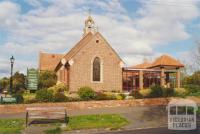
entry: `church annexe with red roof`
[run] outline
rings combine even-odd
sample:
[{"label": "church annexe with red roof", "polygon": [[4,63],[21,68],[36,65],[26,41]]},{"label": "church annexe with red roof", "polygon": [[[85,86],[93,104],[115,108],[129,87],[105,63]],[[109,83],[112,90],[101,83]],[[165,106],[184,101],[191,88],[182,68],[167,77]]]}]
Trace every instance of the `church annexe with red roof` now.
[{"label": "church annexe with red roof", "polygon": [[46,53],[40,52],[39,57],[39,70],[42,71],[48,70],[51,71],[55,71],[57,75],[57,83],[62,83],[66,84],[69,88],[69,92],[76,92],[80,87],[85,86],[89,86],[96,91],[102,90],[111,91],[131,91],[131,90],[147,88],[154,84],[158,84],[162,86],[176,87],[180,87],[180,68],[185,66],[177,60],[167,55],[164,55],[158,58],[152,63],[146,61],[143,63],[135,66],[129,67],[123,67],[124,63],[120,57],[102,35],[98,32],[94,22],[91,16],[86,19],[85,24],[84,33],[82,38],[70,51],[65,54],[56,54]]}]

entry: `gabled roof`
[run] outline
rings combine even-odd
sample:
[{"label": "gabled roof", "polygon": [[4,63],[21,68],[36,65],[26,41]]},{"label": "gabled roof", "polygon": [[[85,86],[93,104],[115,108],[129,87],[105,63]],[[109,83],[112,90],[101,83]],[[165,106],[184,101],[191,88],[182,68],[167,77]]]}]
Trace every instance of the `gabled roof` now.
[{"label": "gabled roof", "polygon": [[151,63],[150,63],[146,61],[147,62],[145,62],[141,64],[140,64],[130,67],[127,68],[134,69],[145,69],[151,66]]},{"label": "gabled roof", "polygon": [[169,66],[180,67],[184,67],[184,65],[182,63],[168,55],[162,55],[162,56],[158,58],[152,63],[151,67],[148,68],[151,68],[161,66]]},{"label": "gabled roof", "polygon": [[[99,32],[97,32],[94,34],[93,34],[90,32],[80,40],[72,49],[61,58],[62,60],[63,58],[67,61],[68,61],[75,55],[86,45],[93,39],[93,37],[97,35],[97,34],[101,36],[108,45],[117,56],[121,61],[122,61],[122,60],[116,52],[103,37]],[[56,70],[61,66],[61,62],[60,62],[55,66],[54,70]]]},{"label": "gabled roof", "polygon": [[63,56],[63,58],[67,59],[65,60],[67,61],[71,59],[77,52],[91,40],[93,35],[90,31],[89,33],[80,40],[70,51]]},{"label": "gabled roof", "polygon": [[56,67],[60,60],[64,55],[62,54],[45,53],[40,52],[39,59],[39,70],[41,71],[46,70],[53,71],[55,67]]}]

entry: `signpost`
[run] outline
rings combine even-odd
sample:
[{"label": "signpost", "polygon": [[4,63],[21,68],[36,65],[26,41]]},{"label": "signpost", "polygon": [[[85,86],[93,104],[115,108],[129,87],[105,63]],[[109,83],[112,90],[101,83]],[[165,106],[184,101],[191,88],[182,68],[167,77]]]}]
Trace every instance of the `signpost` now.
[{"label": "signpost", "polygon": [[14,97],[2,97],[1,95],[1,101],[0,101],[2,104],[7,103],[17,103],[17,99]]},{"label": "signpost", "polygon": [[27,89],[29,89],[31,91],[36,91],[38,88],[38,71],[35,69],[27,69]]}]

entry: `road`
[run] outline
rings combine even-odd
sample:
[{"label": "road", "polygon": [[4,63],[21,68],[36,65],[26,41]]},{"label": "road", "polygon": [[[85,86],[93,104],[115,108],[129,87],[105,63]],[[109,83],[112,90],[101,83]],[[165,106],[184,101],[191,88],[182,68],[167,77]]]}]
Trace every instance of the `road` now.
[{"label": "road", "polygon": [[160,127],[162,128],[151,128],[147,129],[133,130],[129,130],[117,132],[113,132],[103,133],[100,134],[200,134],[200,129],[189,131],[181,131],[169,130],[165,127]]}]

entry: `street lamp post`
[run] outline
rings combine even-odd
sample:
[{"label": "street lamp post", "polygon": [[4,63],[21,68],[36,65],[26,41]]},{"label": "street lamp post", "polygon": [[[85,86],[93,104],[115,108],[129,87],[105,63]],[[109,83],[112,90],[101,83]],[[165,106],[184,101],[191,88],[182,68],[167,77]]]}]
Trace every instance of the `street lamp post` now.
[{"label": "street lamp post", "polygon": [[10,94],[12,94],[13,82],[13,77],[12,79],[13,75],[13,68],[14,60],[15,60],[13,56],[10,58],[11,67],[11,71],[10,84]]}]

